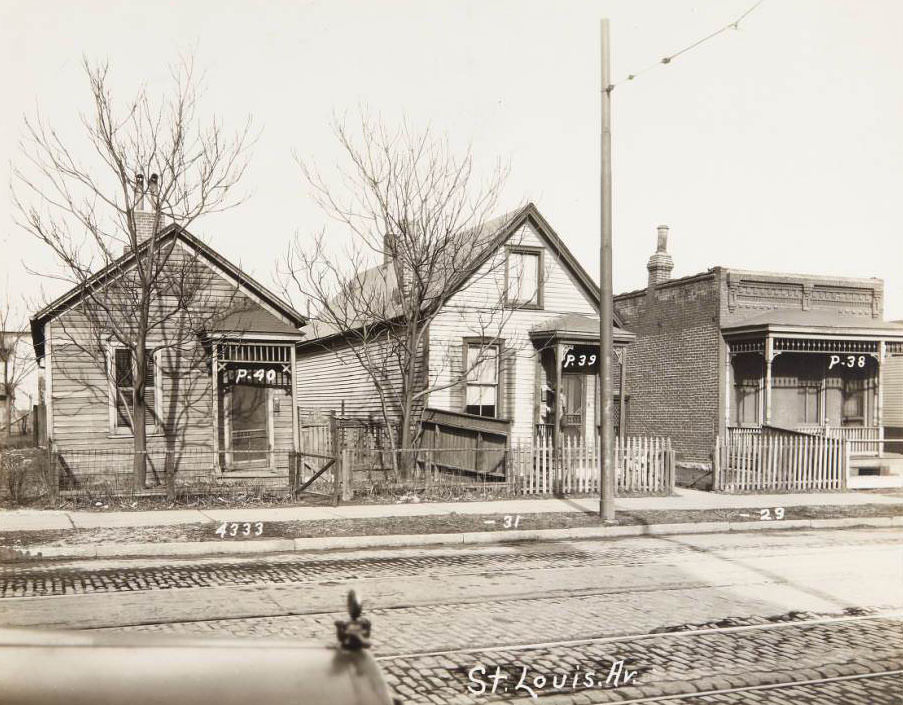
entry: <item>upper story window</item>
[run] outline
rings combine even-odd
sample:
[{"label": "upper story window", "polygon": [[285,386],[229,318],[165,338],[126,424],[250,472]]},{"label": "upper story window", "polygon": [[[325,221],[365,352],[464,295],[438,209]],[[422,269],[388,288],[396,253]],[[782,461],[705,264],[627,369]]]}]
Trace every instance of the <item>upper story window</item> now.
[{"label": "upper story window", "polygon": [[469,370],[466,376],[465,413],[488,417],[499,417],[499,345],[485,345],[481,343],[468,343],[465,347],[466,351],[465,368]]},{"label": "upper story window", "polygon": [[531,308],[541,308],[543,304],[542,287],[542,248],[524,247],[512,247],[507,250],[506,271],[506,301],[507,305]]},{"label": "upper story window", "polygon": [[[133,426],[134,402],[134,370],[131,349],[118,347],[111,350],[111,366],[112,380],[111,389],[112,424],[114,433],[131,434]],[[158,378],[153,350],[145,350],[147,362],[145,380],[145,428],[154,428],[157,424],[157,416]]]}]

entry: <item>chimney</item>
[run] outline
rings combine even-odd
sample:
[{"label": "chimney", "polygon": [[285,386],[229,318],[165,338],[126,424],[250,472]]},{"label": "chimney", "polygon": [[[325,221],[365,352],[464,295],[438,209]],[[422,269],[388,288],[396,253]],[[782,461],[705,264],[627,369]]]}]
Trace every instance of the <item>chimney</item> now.
[{"label": "chimney", "polygon": [[396,246],[397,240],[395,236],[387,233],[383,237],[383,264],[388,266],[396,256]]},{"label": "chimney", "polygon": [[144,187],[144,174],[137,174],[135,181],[135,191],[134,214],[136,229],[137,241],[139,245],[152,236],[157,215],[156,208],[159,189],[159,176],[155,173],[149,177],[147,189]]},{"label": "chimney", "polygon": [[667,244],[669,229],[668,225],[660,225],[657,229],[657,248],[655,253],[649,259],[647,266],[649,274],[648,283],[648,287],[652,288],[661,283],[668,281],[674,266],[673,260],[667,250]]}]

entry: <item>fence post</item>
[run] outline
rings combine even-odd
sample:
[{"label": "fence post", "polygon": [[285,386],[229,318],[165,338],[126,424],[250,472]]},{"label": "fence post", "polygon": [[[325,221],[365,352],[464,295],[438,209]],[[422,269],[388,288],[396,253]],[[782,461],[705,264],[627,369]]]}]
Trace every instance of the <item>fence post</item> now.
[{"label": "fence post", "polygon": [[351,451],[343,448],[341,451],[342,458],[341,463],[342,497],[342,501],[350,501],[353,497],[353,471],[351,459]]},{"label": "fence post", "polygon": [[47,449],[48,475],[48,481],[50,485],[49,489],[51,501],[55,507],[59,504],[60,490],[59,464],[56,461],[51,442],[48,440]]},{"label": "fence post", "polygon": [[338,431],[338,425],[336,419],[335,412],[331,411],[329,424],[330,432],[331,454],[334,459],[333,470],[334,500],[334,506],[338,506],[341,495],[342,463],[342,449]]},{"label": "fence post", "polygon": [[721,440],[720,436],[716,436],[715,448],[713,458],[713,491],[721,491]]},{"label": "fence post", "polygon": [[842,456],[843,460],[842,464],[840,482],[841,480],[840,488],[844,490],[848,488],[849,467],[850,461],[850,447],[848,442],[844,440],[841,441],[842,447]]},{"label": "fence post", "polygon": [[672,443],[670,437],[667,440],[668,466],[668,485],[666,488],[668,495],[673,495],[676,482],[675,483],[676,465],[676,457],[672,447]]}]

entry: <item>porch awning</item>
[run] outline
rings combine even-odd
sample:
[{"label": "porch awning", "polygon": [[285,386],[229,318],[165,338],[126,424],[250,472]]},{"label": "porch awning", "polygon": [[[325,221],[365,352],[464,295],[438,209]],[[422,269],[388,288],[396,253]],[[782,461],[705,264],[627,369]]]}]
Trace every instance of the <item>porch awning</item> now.
[{"label": "porch awning", "polygon": [[[565,342],[574,341],[599,341],[600,326],[599,317],[570,313],[557,316],[537,324],[530,331],[530,338],[534,339]],[[612,324],[613,340],[615,344],[625,345],[631,343],[635,338],[634,334]]]},{"label": "porch awning", "polygon": [[795,309],[777,309],[762,313],[722,327],[722,332],[725,337],[746,336],[750,337],[758,335],[827,338],[865,338],[892,341],[903,341],[903,325],[865,316],[840,315],[829,311],[806,311]]},{"label": "porch awning", "polygon": [[234,309],[211,323],[208,328],[208,334],[215,336],[254,338],[264,336],[300,340],[304,337],[303,333],[297,328],[264,310],[259,308]]}]

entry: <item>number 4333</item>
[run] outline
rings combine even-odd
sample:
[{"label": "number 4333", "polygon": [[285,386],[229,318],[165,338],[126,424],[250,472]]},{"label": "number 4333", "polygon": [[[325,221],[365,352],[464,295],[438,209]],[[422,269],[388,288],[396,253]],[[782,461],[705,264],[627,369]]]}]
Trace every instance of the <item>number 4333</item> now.
[{"label": "number 4333", "polygon": [[247,522],[242,523],[230,522],[224,522],[216,529],[215,534],[223,538],[244,536],[245,537],[262,535],[264,530],[264,522],[258,522],[253,523]]}]

